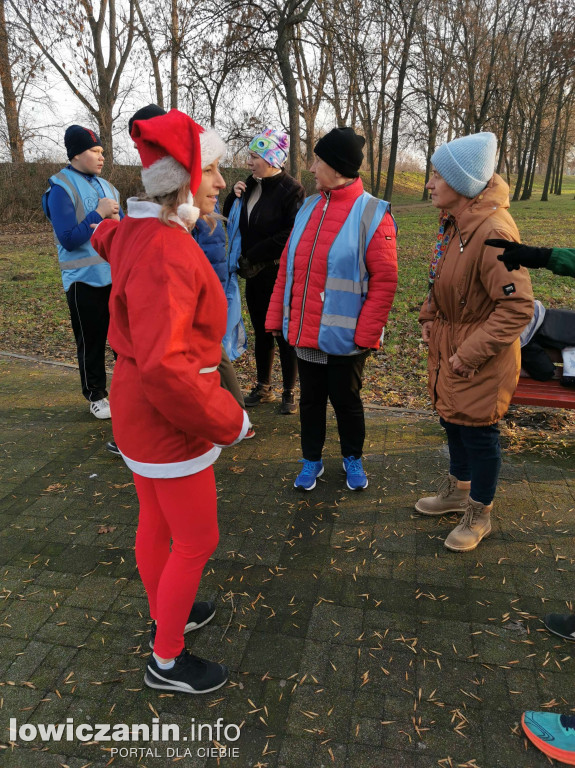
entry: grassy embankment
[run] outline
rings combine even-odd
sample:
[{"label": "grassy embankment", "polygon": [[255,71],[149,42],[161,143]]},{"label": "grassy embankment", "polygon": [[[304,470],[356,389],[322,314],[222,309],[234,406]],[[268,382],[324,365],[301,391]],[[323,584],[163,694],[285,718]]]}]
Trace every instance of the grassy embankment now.
[{"label": "grassy embankment", "polygon": [[[366,400],[385,405],[408,407],[426,407],[428,403],[425,387],[425,349],[421,343],[417,318],[419,305],[425,296],[427,270],[435,235],[438,215],[430,203],[421,203],[422,174],[406,173],[400,177],[394,203],[394,213],[399,226],[399,286],[386,333],[386,341],[382,352],[371,358],[366,369],[364,388]],[[0,238],[0,308],[2,316],[0,331],[0,349],[74,363],[74,347],[66,303],[62,291],[51,231],[43,225],[11,226]],[[548,203],[540,203],[540,187],[536,187],[533,200],[512,204],[511,210],[525,242],[548,246],[575,246],[575,178],[569,178],[562,197],[552,197]],[[575,280],[556,277],[545,269],[532,272],[535,295],[549,306],[575,308]],[[253,355],[249,352],[237,363],[241,384],[247,389],[254,379]]]}]

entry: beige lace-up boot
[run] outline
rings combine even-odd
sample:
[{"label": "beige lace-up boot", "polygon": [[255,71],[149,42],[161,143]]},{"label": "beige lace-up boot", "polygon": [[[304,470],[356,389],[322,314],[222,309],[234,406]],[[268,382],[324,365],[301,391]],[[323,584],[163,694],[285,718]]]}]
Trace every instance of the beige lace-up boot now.
[{"label": "beige lace-up boot", "polygon": [[467,483],[468,488],[459,488],[457,478],[450,474],[444,478],[438,488],[438,492],[436,496],[425,497],[418,500],[415,505],[416,511],[422,514],[432,516],[437,516],[454,512],[464,513],[469,497],[469,483]]},{"label": "beige lace-up boot", "polygon": [[449,534],[445,540],[445,547],[453,551],[463,552],[472,550],[476,548],[483,538],[489,535],[491,531],[490,513],[494,504],[485,505],[469,498],[463,519]]}]

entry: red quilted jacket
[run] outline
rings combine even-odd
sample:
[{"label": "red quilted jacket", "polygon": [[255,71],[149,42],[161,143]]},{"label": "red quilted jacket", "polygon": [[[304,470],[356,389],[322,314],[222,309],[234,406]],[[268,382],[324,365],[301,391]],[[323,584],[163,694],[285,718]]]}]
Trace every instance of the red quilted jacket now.
[{"label": "red quilted jacket", "polygon": [[[357,198],[364,193],[362,182],[359,178],[351,184],[331,191],[325,217],[318,233],[324,205],[317,204],[299,242],[295,256],[288,336],[289,343],[300,347],[317,348],[326,278],[328,253],[336,236]],[[387,321],[397,286],[396,231],[392,216],[386,213],[372,238],[366,254],[366,264],[369,277],[368,293],[359,315],[354,341],[358,347],[377,349],[383,328]],[[266,318],[266,331],[281,330],[282,326],[284,292],[286,280],[287,244],[282,254],[279,271]],[[305,302],[302,310],[303,295],[309,268],[309,279]],[[303,321],[301,332],[298,339],[302,311]],[[322,192],[322,196],[327,199],[326,193]]]}]

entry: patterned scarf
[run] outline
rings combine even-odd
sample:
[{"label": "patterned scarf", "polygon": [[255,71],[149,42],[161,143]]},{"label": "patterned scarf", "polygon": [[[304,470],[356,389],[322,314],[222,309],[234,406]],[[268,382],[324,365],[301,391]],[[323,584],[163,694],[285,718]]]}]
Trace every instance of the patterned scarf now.
[{"label": "patterned scarf", "polygon": [[435,279],[438,264],[441,258],[444,254],[451,238],[451,232],[447,231],[450,225],[454,220],[452,216],[444,210],[440,215],[440,224],[437,236],[432,260],[430,265],[429,274],[429,283],[430,289],[433,284]]}]

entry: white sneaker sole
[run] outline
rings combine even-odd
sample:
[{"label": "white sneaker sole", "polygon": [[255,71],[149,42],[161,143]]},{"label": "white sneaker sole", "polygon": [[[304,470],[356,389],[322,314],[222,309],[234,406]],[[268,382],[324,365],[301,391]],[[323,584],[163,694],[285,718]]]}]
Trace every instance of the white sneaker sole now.
[{"label": "white sneaker sole", "polygon": [[315,479],[312,486],[306,487],[299,485],[297,485],[297,480],[294,484],[294,488],[301,490],[308,491],[309,491],[313,490],[316,486],[316,482],[317,478],[323,475],[325,467],[324,469],[323,465],[321,469],[316,476],[316,481]]},{"label": "white sneaker sole", "polygon": [[99,412],[95,412],[91,409],[90,408],[90,413],[96,418],[100,420],[104,420],[109,419],[111,418],[111,414],[110,412],[106,413]]},{"label": "white sneaker sole", "polygon": [[[368,487],[369,483],[367,479],[365,485],[354,488],[352,488],[347,480],[347,476],[346,478],[346,484],[349,490],[354,491],[359,491],[363,490]],[[345,464],[343,462],[342,464],[344,472],[346,472]]]},{"label": "white sneaker sole", "polygon": [[349,490],[354,491],[361,491],[367,488],[369,483],[368,484],[368,480],[365,485],[359,487],[353,488],[350,486],[348,481],[346,479],[346,484]]},{"label": "white sneaker sole", "polygon": [[148,668],[144,677],[144,681],[147,686],[154,689],[185,693],[195,695],[207,694],[217,690],[224,686],[229,681],[229,676],[225,678],[222,682],[208,689],[198,690],[192,688],[192,686],[182,682],[170,681],[158,676],[156,672],[152,672]]}]

